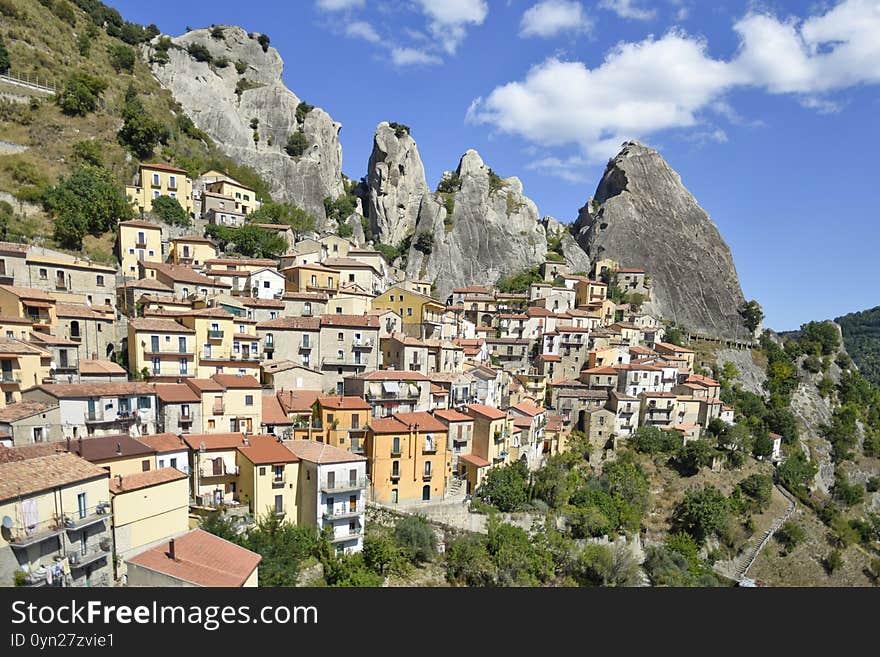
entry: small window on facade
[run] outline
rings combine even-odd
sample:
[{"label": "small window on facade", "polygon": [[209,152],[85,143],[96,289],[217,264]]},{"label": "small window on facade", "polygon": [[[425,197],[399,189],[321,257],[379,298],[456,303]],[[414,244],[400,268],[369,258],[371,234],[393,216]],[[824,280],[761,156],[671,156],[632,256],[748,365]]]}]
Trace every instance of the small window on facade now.
[{"label": "small window on facade", "polygon": [[254,399],[253,395],[246,395],[245,398],[245,405],[248,406],[253,406],[254,404]]}]

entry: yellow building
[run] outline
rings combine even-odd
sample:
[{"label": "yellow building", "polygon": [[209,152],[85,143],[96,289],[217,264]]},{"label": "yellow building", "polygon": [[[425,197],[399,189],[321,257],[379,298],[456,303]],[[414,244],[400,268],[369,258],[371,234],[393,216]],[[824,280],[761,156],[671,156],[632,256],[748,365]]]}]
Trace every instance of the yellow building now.
[{"label": "yellow building", "polygon": [[29,319],[35,330],[51,331],[57,324],[56,300],[44,291],[35,288],[5,285],[0,285],[0,316],[7,317],[19,317]]},{"label": "yellow building", "polygon": [[41,384],[50,379],[50,372],[52,364],[52,352],[21,342],[17,338],[0,337],[0,393],[0,408],[22,400],[22,391]]},{"label": "yellow building", "polygon": [[304,264],[285,268],[281,272],[285,277],[285,292],[321,292],[331,294],[335,294],[339,287],[340,272],[318,264]]},{"label": "yellow building", "polygon": [[298,487],[299,459],[274,436],[257,435],[247,437],[244,444],[237,448],[237,464],[239,468],[238,487],[240,503],[248,505],[251,512],[258,518],[267,514],[274,514],[296,525],[298,517]]},{"label": "yellow building", "polygon": [[0,551],[5,552],[0,585],[60,585],[87,586],[110,585],[110,543],[108,471],[70,453],[45,453],[39,456],[0,464],[0,517],[9,518],[9,526],[0,531]]},{"label": "yellow building", "polygon": [[188,530],[189,500],[189,484],[187,476],[175,468],[167,467],[152,471],[113,477],[109,483],[112,511],[112,528],[115,552],[118,558],[115,574],[117,580],[126,574],[126,559]]},{"label": "yellow building", "polygon": [[452,473],[452,457],[447,445],[448,431],[447,426],[426,412],[396,414],[386,418],[374,418],[370,420],[366,444],[367,469],[371,483],[371,498],[376,502],[393,504],[404,501],[441,499],[445,496],[447,483]]},{"label": "yellow building", "polygon": [[466,409],[466,413],[474,419],[474,440],[471,452],[495,465],[502,465],[508,463],[511,458],[513,421],[504,410],[480,404],[469,404]]},{"label": "yellow building", "polygon": [[197,268],[204,267],[206,261],[216,258],[218,251],[216,243],[209,238],[193,235],[172,239],[170,243],[169,261],[173,264],[193,266]]},{"label": "yellow building", "polygon": [[146,164],[142,163],[139,167],[137,185],[126,186],[126,194],[130,201],[134,202],[142,212],[148,213],[152,211],[152,201],[159,196],[168,196],[177,200],[189,215],[193,215],[192,186],[192,181],[185,170],[168,165],[159,163]]},{"label": "yellow building", "polygon": [[434,338],[433,332],[441,329],[443,315],[446,311],[446,305],[431,297],[413,291],[401,286],[396,286],[373,298],[373,310],[392,310],[401,316],[405,333],[417,337]]},{"label": "yellow building", "polygon": [[367,428],[370,417],[371,407],[363,398],[354,396],[320,396],[312,406],[311,426],[294,428],[294,440],[313,440],[358,453],[362,453],[367,433]]},{"label": "yellow building", "polygon": [[219,372],[230,372],[258,377],[261,356],[260,339],[256,330],[256,320],[235,316],[221,308],[202,308],[183,313],[177,316],[183,325],[195,331],[195,361],[197,376],[207,377]]},{"label": "yellow building", "polygon": [[197,504],[210,507],[239,502],[238,483],[239,466],[237,460],[237,449],[244,444],[245,434],[238,432],[231,433],[195,434],[183,434],[183,439],[189,447],[191,456],[190,479],[191,493]]},{"label": "yellow building", "polygon": [[151,380],[163,380],[176,381],[179,377],[196,376],[195,354],[196,348],[196,331],[173,320],[156,317],[129,319],[128,328],[128,359],[130,372],[134,374],[139,373],[146,369]]},{"label": "yellow building", "polygon": [[262,387],[258,380],[249,375],[223,374],[216,374],[210,378],[187,379],[186,384],[201,396],[201,414],[204,433],[242,432],[251,433],[259,431],[262,421]]},{"label": "yellow building", "polygon": [[155,262],[160,262],[164,260],[162,252],[161,229],[158,224],[141,220],[119,222],[118,231],[118,250],[120,257],[122,275],[127,278],[138,278],[138,261]]},{"label": "yellow building", "polygon": [[253,190],[224,173],[213,169],[202,174],[199,178],[204,181],[206,191],[232,198],[235,202],[235,211],[246,215],[260,208],[261,204],[257,199],[256,194]]}]

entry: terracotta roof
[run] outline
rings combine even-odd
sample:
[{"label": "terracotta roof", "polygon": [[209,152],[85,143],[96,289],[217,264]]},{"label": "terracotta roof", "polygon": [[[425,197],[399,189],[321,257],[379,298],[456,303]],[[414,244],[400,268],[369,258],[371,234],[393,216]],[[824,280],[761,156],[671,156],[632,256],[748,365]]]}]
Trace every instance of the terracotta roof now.
[{"label": "terracotta roof", "polygon": [[675,353],[695,353],[694,351],[680,346],[669,343],[663,342],[657,342],[654,346],[661,348],[671,351]]},{"label": "terracotta roof", "polygon": [[310,413],[314,404],[323,393],[319,390],[304,390],[288,391],[282,390],[277,393],[279,401],[287,413]]},{"label": "terracotta roof", "polygon": [[250,375],[224,374],[213,374],[212,379],[221,385],[228,389],[244,389],[261,388],[261,385],[257,379]]},{"label": "terracotta roof", "polygon": [[211,246],[216,246],[216,243],[211,239],[203,236],[195,235],[180,237],[171,239],[171,242],[183,242],[206,243],[213,245]]},{"label": "terracotta roof", "polygon": [[185,380],[184,384],[188,386],[193,390],[197,392],[221,392],[225,390],[225,388],[217,382],[212,379],[190,378]]},{"label": "terracotta roof", "polygon": [[484,468],[490,466],[490,462],[479,456],[472,453],[468,454],[459,456],[459,460],[463,461],[472,465],[478,468]]},{"label": "terracotta roof", "polygon": [[317,398],[319,403],[324,409],[345,410],[370,410],[371,406],[362,398],[353,396],[322,396]]},{"label": "terracotta roof", "polygon": [[156,390],[159,399],[164,403],[197,403],[201,401],[201,396],[189,386],[183,383],[179,384],[173,383],[157,385]]},{"label": "terracotta roof", "polygon": [[120,227],[124,226],[131,227],[144,228],[157,230],[161,232],[161,226],[156,223],[148,221],[142,220],[130,220],[128,221],[123,221],[118,224]]},{"label": "terracotta roof", "polygon": [[236,449],[243,444],[244,437],[244,433],[215,433],[211,434],[183,434],[183,439],[190,448],[194,450],[199,450],[203,442],[206,450],[231,450]]},{"label": "terracotta roof", "polygon": [[[42,345],[69,346],[78,346],[79,343],[66,339],[48,334],[38,330],[35,330],[30,333],[31,340],[37,342]],[[30,319],[25,321],[30,324]],[[0,324],[2,324],[4,320],[0,320]]]},{"label": "terracotta roof", "polygon": [[137,382],[96,382],[94,383],[50,384],[43,384],[35,387],[58,399],[69,398],[96,397],[109,397],[133,395],[147,395],[156,393],[156,384]]},{"label": "terracotta roof", "polygon": [[448,396],[449,392],[444,389],[440,386],[435,384],[431,384],[430,391],[432,395],[444,396]]},{"label": "terracotta roof", "polygon": [[153,169],[171,172],[176,173],[181,173],[188,177],[187,171],[167,164],[159,163],[142,163],[139,165],[139,169]]},{"label": "terracotta roof", "polygon": [[536,405],[527,401],[524,401],[512,407],[513,409],[523,413],[531,417],[544,413],[546,409],[541,406]]},{"label": "terracotta roof", "polygon": [[35,443],[24,445],[10,447],[0,446],[0,463],[8,463],[28,460],[38,457],[46,456],[54,454],[67,453],[66,442],[51,442]]},{"label": "terracotta roof", "polygon": [[16,403],[11,403],[0,409],[0,422],[8,423],[17,421],[38,414],[51,410],[59,407],[56,403],[25,399]]},{"label": "terracotta roof", "polygon": [[582,369],[581,374],[594,375],[611,375],[618,376],[618,369],[608,366],[600,366],[589,369],[583,370]]},{"label": "terracotta roof", "polygon": [[144,455],[155,455],[155,449],[133,438],[127,434],[117,434],[85,438],[75,441],[71,440],[69,449],[73,453],[92,462],[101,462],[119,458],[125,458]]},{"label": "terracotta roof", "polygon": [[104,313],[97,310],[84,304],[72,304],[59,302],[55,305],[57,317],[69,317],[85,319],[90,319],[106,321],[115,321],[115,316],[110,314]]},{"label": "terracotta roof", "polygon": [[392,416],[384,418],[371,418],[368,423],[368,427],[373,433],[380,434],[405,433],[409,431],[409,427],[393,416]]},{"label": "terracotta roof", "polygon": [[268,329],[277,330],[297,330],[320,331],[321,321],[318,317],[301,317],[285,316],[274,319],[260,322],[255,326],[260,330]]},{"label": "terracotta roof", "polygon": [[355,462],[366,461],[366,457],[358,455],[343,449],[324,443],[320,443],[316,441],[303,440],[285,441],[284,446],[301,460],[321,464],[329,464]]},{"label": "terracotta roof", "polygon": [[360,328],[379,328],[379,320],[377,316],[371,315],[355,315],[333,314],[323,314],[321,317],[321,326],[347,327]]},{"label": "terracotta roof", "polygon": [[274,436],[262,435],[253,435],[246,438],[249,444],[239,446],[238,450],[243,456],[256,465],[268,465],[292,463],[299,461],[298,457],[289,450]]},{"label": "terracotta roof", "polygon": [[645,269],[635,268],[623,268],[617,270],[617,273],[645,273]]},{"label": "terracotta roof", "polygon": [[85,374],[100,375],[104,374],[127,375],[126,370],[118,364],[112,361],[96,359],[81,359],[79,363],[80,374]]},{"label": "terracotta roof", "polygon": [[290,425],[294,423],[289,419],[275,393],[262,394],[262,424],[267,426],[282,425]]},{"label": "terracotta roof", "polygon": [[250,297],[245,298],[241,298],[241,304],[247,307],[284,309],[285,305],[282,300],[274,299],[265,299]]},{"label": "terracotta roof", "polygon": [[563,426],[563,417],[560,415],[547,415],[546,418],[547,421],[545,427],[545,431],[552,431],[557,432],[562,430]]},{"label": "terracotta roof", "polygon": [[118,476],[110,478],[109,488],[110,492],[116,495],[122,494],[162,484],[184,479],[188,479],[187,475],[175,468],[169,467],[165,467],[159,469],[122,476]]},{"label": "terracotta roof", "polygon": [[173,433],[162,433],[144,436],[139,436],[137,440],[154,449],[159,454],[183,451],[187,451],[188,447],[179,436]]},{"label": "terracotta roof", "polygon": [[469,286],[467,287],[455,288],[451,291],[456,294],[491,294],[492,292],[491,288],[480,286]]},{"label": "terracotta roof", "polygon": [[241,587],[256,569],[262,558],[260,555],[200,529],[195,529],[174,539],[175,559],[169,557],[169,543],[165,542],[149,550],[127,559],[127,563],[137,565],[195,585],[209,587]]},{"label": "terracotta roof", "polygon": [[240,259],[232,258],[215,258],[206,260],[205,263],[207,266],[218,265],[238,265],[245,266],[268,267],[273,267],[277,265],[277,261],[272,259],[248,259],[244,258]]},{"label": "terracotta roof", "polygon": [[546,362],[561,362],[561,356],[552,354],[541,354],[540,357],[541,361]]},{"label": "terracotta roof", "polygon": [[173,292],[172,288],[166,284],[152,278],[143,278],[132,282],[125,283],[122,287],[128,288],[143,289],[158,290],[164,292]]},{"label": "terracotta roof", "polygon": [[195,330],[185,326],[172,319],[164,319],[156,317],[144,317],[129,319],[129,325],[136,331],[150,331],[170,333],[177,333],[196,334]]},{"label": "terracotta roof", "polygon": [[22,244],[4,241],[0,241],[0,251],[7,253],[27,254],[30,246],[29,244]]},{"label": "terracotta roof", "polygon": [[54,303],[55,299],[45,292],[39,289],[21,286],[7,285],[0,285],[0,290],[8,292],[22,299],[36,299]]},{"label": "terracotta roof", "polygon": [[433,411],[434,415],[448,422],[455,422],[474,421],[471,416],[461,413],[453,409],[442,409]]},{"label": "terracotta roof", "polygon": [[0,463],[0,500],[8,500],[59,487],[63,487],[81,481],[109,477],[108,471],[72,454],[61,453],[35,457],[25,460]]},{"label": "terracotta roof", "polygon": [[506,413],[496,408],[481,404],[470,404],[466,408],[474,414],[478,414],[491,420],[497,420],[506,417]]},{"label": "terracotta roof", "polygon": [[218,281],[200,274],[190,267],[165,263],[146,262],[142,262],[143,267],[147,269],[152,269],[177,283],[188,283],[196,285],[202,285],[214,287],[232,287],[229,283]]},{"label": "terracotta roof", "polygon": [[513,420],[513,425],[520,429],[527,429],[531,427],[532,419],[528,417],[518,417]]},{"label": "terracotta roof", "polygon": [[329,299],[328,294],[316,292],[285,292],[282,299],[289,300],[293,300],[314,301],[325,302]]}]

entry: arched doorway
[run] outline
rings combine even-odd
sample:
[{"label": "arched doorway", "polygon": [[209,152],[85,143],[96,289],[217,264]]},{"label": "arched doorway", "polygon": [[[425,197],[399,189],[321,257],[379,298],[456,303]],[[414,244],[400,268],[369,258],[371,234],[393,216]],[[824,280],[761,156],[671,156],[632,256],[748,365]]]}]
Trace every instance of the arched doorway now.
[{"label": "arched doorway", "polygon": [[422,495],[422,501],[426,501],[430,500],[430,485],[425,485],[423,486]]}]

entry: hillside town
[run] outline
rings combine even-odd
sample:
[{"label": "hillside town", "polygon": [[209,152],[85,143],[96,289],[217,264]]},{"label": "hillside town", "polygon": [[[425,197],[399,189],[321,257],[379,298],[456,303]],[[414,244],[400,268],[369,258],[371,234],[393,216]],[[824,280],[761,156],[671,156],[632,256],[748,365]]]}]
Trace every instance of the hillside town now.
[{"label": "hillside town", "polygon": [[[263,514],[327,531],[337,554],[355,553],[363,549],[367,507],[467,503],[493,468],[521,461],[534,472],[552,455],[565,452],[573,434],[589,441],[591,463],[611,459],[638,427],[650,426],[676,432],[682,445],[698,439],[714,419],[733,425],[733,410],[720,402],[720,382],[696,372],[694,351],[665,340],[666,325],[636,304],[612,301],[609,284],[642,301],[651,299],[651,274],[630,264],[601,260],[591,272],[570,272],[564,262],[548,260],[524,293],[477,285],[455,288],[446,300],[432,296],[432,281],[410,280],[371,246],[329,233],[296,238],[288,226],[264,225],[286,237],[289,249],[276,260],[236,258],[196,229],[210,225],[239,226],[260,204],[253,190],[218,170],[192,181],[183,170],[160,164],[141,164],[138,182],[126,190],[144,218],[118,223],[118,269],[33,245],[0,243],[0,328],[3,342],[0,411],[0,584],[33,586],[256,585],[259,556],[200,529],[200,520],[219,510],[243,531]],[[193,221],[192,234],[149,218],[152,200],[166,195],[179,201]],[[775,435],[771,460],[780,457],[780,437]],[[223,563],[199,563],[205,553]]]}]

